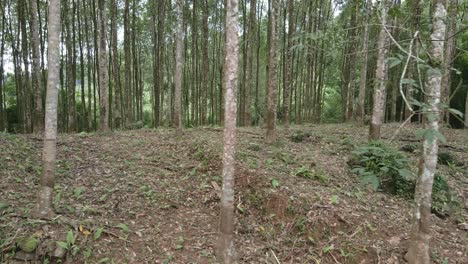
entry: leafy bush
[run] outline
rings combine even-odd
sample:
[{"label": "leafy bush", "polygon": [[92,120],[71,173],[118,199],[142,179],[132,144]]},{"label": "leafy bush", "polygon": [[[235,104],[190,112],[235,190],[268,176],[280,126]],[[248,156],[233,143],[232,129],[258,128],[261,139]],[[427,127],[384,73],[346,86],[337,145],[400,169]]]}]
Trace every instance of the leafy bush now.
[{"label": "leafy bush", "polygon": [[349,163],[353,168],[353,172],[357,173],[362,179],[362,184],[370,184],[375,190],[380,189],[398,195],[406,196],[414,194],[414,175],[409,169],[409,160],[404,154],[388,146],[381,142],[375,141],[365,146],[359,147],[352,151],[352,156]]},{"label": "leafy bush", "polygon": [[[404,154],[380,142],[370,142],[368,145],[356,148],[352,153],[351,158],[348,163],[353,168],[353,172],[357,173],[361,177],[364,184],[370,184],[375,190],[379,189],[409,199],[414,199],[415,181],[415,177],[409,169],[409,161]],[[447,216],[459,208],[459,203],[453,194],[445,178],[436,173],[434,179],[432,197],[432,212],[437,215],[442,217]]]}]

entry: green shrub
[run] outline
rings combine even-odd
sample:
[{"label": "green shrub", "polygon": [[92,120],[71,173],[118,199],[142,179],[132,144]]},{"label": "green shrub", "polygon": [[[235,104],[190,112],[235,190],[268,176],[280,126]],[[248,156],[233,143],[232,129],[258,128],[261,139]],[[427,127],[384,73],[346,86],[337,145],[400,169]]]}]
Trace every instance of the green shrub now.
[{"label": "green shrub", "polygon": [[[380,142],[370,142],[368,145],[356,148],[352,153],[351,158],[348,163],[353,168],[353,172],[357,173],[361,177],[364,184],[369,184],[375,188],[409,199],[414,199],[415,183],[415,176],[409,169],[409,161],[404,154]],[[460,206],[456,198],[453,194],[445,178],[436,173],[434,179],[432,197],[432,205],[431,209],[434,214],[442,217],[447,216],[457,210]]]},{"label": "green shrub", "polygon": [[363,184],[370,184],[375,190],[380,189],[393,194],[405,196],[412,195],[414,192],[414,176],[409,167],[409,160],[404,154],[388,146],[381,142],[375,141],[365,146],[359,147],[352,151],[352,156],[348,164],[350,164],[353,168],[353,172],[357,173],[361,178]]}]

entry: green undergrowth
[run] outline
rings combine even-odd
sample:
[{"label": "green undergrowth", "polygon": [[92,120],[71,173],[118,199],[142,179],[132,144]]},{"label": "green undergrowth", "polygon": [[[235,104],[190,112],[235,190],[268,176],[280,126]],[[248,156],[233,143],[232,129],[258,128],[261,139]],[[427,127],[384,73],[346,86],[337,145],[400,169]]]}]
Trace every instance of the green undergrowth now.
[{"label": "green undergrowth", "polygon": [[[412,170],[408,157],[401,152],[379,141],[375,141],[363,146],[356,147],[351,153],[351,157],[348,162],[353,172],[360,176],[362,185],[370,185],[373,189],[399,196],[411,201],[414,197],[416,179],[416,175]],[[443,175],[436,173],[434,179],[432,199],[432,212],[440,216],[448,216],[459,209],[459,203]]]}]

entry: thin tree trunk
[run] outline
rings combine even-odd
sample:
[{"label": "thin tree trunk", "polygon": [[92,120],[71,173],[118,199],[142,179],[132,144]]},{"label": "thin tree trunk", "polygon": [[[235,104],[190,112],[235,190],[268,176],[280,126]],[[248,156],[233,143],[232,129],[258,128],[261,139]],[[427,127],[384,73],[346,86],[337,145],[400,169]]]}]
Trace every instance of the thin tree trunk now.
[{"label": "thin tree trunk", "polygon": [[367,63],[369,39],[369,20],[371,9],[372,4],[370,0],[366,0],[365,9],[364,21],[363,44],[361,57],[360,80],[359,95],[358,100],[357,119],[360,124],[364,125],[365,119],[365,103],[367,80]]},{"label": "thin tree trunk", "polygon": [[349,72],[349,78],[348,82],[349,82],[348,96],[347,101],[348,99],[347,106],[346,121],[350,121],[353,117],[354,108],[355,86],[355,71],[357,44],[356,46],[357,39],[356,41],[357,31],[356,29],[357,25],[357,1],[352,1],[352,8],[351,21],[350,26],[352,27],[351,32],[351,45],[349,51],[350,52],[348,68]]},{"label": "thin tree trunk", "polygon": [[209,36],[208,20],[209,12],[209,5],[208,0],[203,0],[202,3],[203,12],[202,23],[202,71],[201,97],[202,102],[201,103],[201,125],[205,125],[207,121],[207,109],[208,87],[208,79],[210,62],[208,54],[209,44],[208,40]]},{"label": "thin tree trunk", "polygon": [[[3,85],[4,79],[3,81],[4,69],[3,70],[4,63],[3,56],[5,48],[6,32],[5,28],[5,24],[6,16],[2,16],[1,23],[1,33],[2,37],[0,41],[0,54],[2,54],[0,58],[0,132],[5,131],[7,127],[6,116],[6,110],[4,107],[5,103],[4,102],[5,99],[3,95],[4,95],[4,90],[3,92],[4,87]],[[4,9],[3,5],[0,8]]]},{"label": "thin tree trunk", "polygon": [[183,19],[183,0],[177,0],[176,5],[176,17],[177,21],[176,30],[176,60],[175,83],[175,116],[176,134],[180,137],[182,134],[182,113],[181,109],[182,105],[182,88],[183,60],[183,46],[184,42]]},{"label": "thin tree trunk", "polygon": [[[425,137],[423,144],[423,155],[420,164],[418,179],[416,183],[414,212],[410,246],[406,258],[410,264],[427,264],[431,263],[429,243],[431,239],[430,221],[431,219],[431,209],[432,187],[437,165],[437,158],[439,141],[438,137],[433,138]],[[429,112],[425,113],[426,120],[425,127],[435,135],[439,132],[441,87],[442,75],[441,71],[444,53],[444,41],[446,33],[446,22],[447,14],[442,0],[436,0],[433,16],[431,40],[431,48],[430,52],[434,62],[439,62],[426,72],[426,88],[428,95]]]},{"label": "thin tree trunk", "polygon": [[[455,36],[457,24],[456,25],[457,15],[457,10],[458,0],[448,0],[449,16],[448,14],[449,24],[446,36],[448,37],[447,41],[447,45],[445,51],[444,69],[444,73],[442,77],[442,89],[441,93],[442,95],[441,102],[447,104],[450,108],[450,103],[449,99],[451,95],[451,70],[453,63],[455,51],[456,40]],[[450,120],[450,114],[447,110],[445,117],[447,124]]]},{"label": "thin tree trunk", "polygon": [[40,218],[51,218],[53,214],[53,206],[52,202],[55,179],[56,146],[57,128],[57,110],[59,83],[59,65],[60,67],[59,56],[60,14],[60,0],[49,0],[49,7],[48,23],[49,27],[48,34],[48,77],[46,103],[45,124],[44,146],[43,147],[42,162],[43,170],[37,203],[34,215]]},{"label": "thin tree trunk", "polygon": [[276,121],[277,85],[277,17],[279,9],[278,8],[278,0],[271,0],[272,9],[270,13],[270,37],[269,41],[270,43],[269,66],[268,77],[269,81],[268,90],[268,94],[266,98],[267,103],[266,106],[267,111],[266,122],[267,127],[266,136],[266,141],[271,143],[276,141]]},{"label": "thin tree trunk", "polygon": [[294,0],[288,0],[288,25],[287,46],[285,54],[286,54],[285,80],[284,89],[284,95],[283,99],[284,109],[284,124],[285,128],[289,128],[290,118],[290,114],[291,80],[292,69],[293,57],[293,53],[292,48],[293,44],[293,40],[292,38],[295,32],[295,27],[293,15],[294,13]]},{"label": "thin tree trunk", "polygon": [[109,125],[108,100],[107,87],[108,83],[107,68],[107,63],[106,40],[107,29],[106,22],[107,24],[106,15],[106,9],[105,0],[99,0],[98,17],[99,39],[99,82],[100,98],[99,102],[100,114],[100,123],[99,130],[104,132],[109,130]]},{"label": "thin tree trunk", "polygon": [[378,48],[378,53],[376,73],[376,81],[373,100],[373,108],[370,127],[369,134],[369,140],[378,140],[382,137],[380,132],[384,117],[386,103],[386,86],[388,75],[388,66],[386,60],[388,51],[387,42],[387,36],[384,27],[386,27],[387,19],[387,13],[389,5],[389,0],[383,0],[381,7],[381,19],[382,27],[380,30],[377,46]]},{"label": "thin tree trunk", "polygon": [[224,77],[223,82],[226,90],[225,101],[225,117],[224,140],[223,163],[223,183],[221,201],[219,233],[218,252],[219,259],[225,264],[235,263],[234,228],[234,212],[235,160],[236,130],[237,104],[237,89],[238,67],[239,60],[238,56],[239,50],[238,29],[239,25],[238,18],[238,0],[227,0],[225,56]]},{"label": "thin tree trunk", "polygon": [[34,94],[34,115],[33,132],[37,133],[43,131],[44,127],[43,107],[42,102],[42,89],[40,77],[41,75],[40,57],[39,50],[40,42],[39,35],[38,16],[37,5],[34,1],[30,1],[30,28],[32,44],[32,63],[33,67],[32,72],[32,83]]},{"label": "thin tree trunk", "polygon": [[84,45],[83,40],[83,31],[82,24],[81,9],[79,4],[79,0],[77,2],[77,8],[78,30],[78,40],[80,56],[80,77],[81,99],[81,130],[87,130],[87,124],[88,126],[87,119],[86,111],[85,88],[85,81],[84,58],[84,53],[83,49]]},{"label": "thin tree trunk", "polygon": [[120,74],[119,57],[119,53],[117,47],[117,18],[118,8],[115,0],[110,0],[111,24],[111,43],[113,62],[112,60],[113,74],[113,81],[114,93],[115,95],[113,101],[114,105],[113,109],[114,127],[118,129],[121,127],[122,120],[121,111],[121,104],[120,106],[121,101]]},{"label": "thin tree trunk", "polygon": [[31,91],[29,75],[29,52],[28,48],[29,46],[27,30],[26,26],[27,16],[27,0],[20,0],[20,4],[18,6],[18,22],[20,26],[21,38],[21,52],[23,63],[24,70],[23,81],[23,96],[22,104],[23,102],[24,124],[23,122],[24,132],[29,133],[32,129],[32,108],[31,106],[33,102],[31,95],[32,95]]},{"label": "thin tree trunk", "polygon": [[132,95],[131,90],[132,83],[131,56],[131,40],[130,17],[130,0],[125,0],[124,19],[124,39],[125,75],[125,122],[124,122],[126,126],[129,126],[133,120],[132,115]]}]

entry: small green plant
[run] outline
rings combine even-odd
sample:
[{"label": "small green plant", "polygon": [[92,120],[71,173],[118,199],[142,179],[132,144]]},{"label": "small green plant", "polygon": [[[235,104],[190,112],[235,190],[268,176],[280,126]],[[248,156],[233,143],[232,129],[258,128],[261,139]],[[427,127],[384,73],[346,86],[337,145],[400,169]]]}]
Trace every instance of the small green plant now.
[{"label": "small green plant", "polygon": [[438,155],[438,163],[443,165],[456,164],[457,162],[453,156],[453,155],[447,152],[440,152]]},{"label": "small green plant", "polygon": [[456,198],[452,193],[448,184],[445,178],[440,175],[436,173],[434,177],[432,199],[432,204],[431,211],[435,214],[441,217],[447,216],[452,212],[458,209],[460,205]]},{"label": "small green plant", "polygon": [[82,187],[76,187],[78,188],[74,188],[73,192],[73,196],[77,199],[83,198],[82,197],[84,192],[84,188]]},{"label": "small green plant", "polygon": [[348,164],[353,167],[352,171],[358,174],[361,178],[363,184],[372,186],[375,190],[380,189],[397,195],[406,196],[414,194],[414,174],[410,171],[408,158],[402,153],[378,141],[368,143],[368,145],[359,147],[353,150],[351,158]]},{"label": "small green plant", "polygon": [[317,180],[321,182],[325,182],[329,180],[328,176],[322,170],[318,169],[311,169],[305,166],[302,166],[295,171],[293,173],[294,176],[308,179],[312,179]]},{"label": "small green plant", "polygon": [[303,142],[303,141],[311,136],[311,134],[307,132],[297,131],[292,135],[290,136],[290,140],[293,142],[298,143]]},{"label": "small green plant", "polygon": [[278,188],[280,186],[280,182],[276,179],[272,179],[271,182],[272,187],[274,188]]},{"label": "small green plant", "polygon": [[75,236],[72,230],[69,230],[66,235],[66,241],[56,241],[57,245],[62,248],[68,251],[69,249],[71,252],[71,253],[73,256],[77,254],[80,250],[80,248],[75,244],[76,240]]}]

